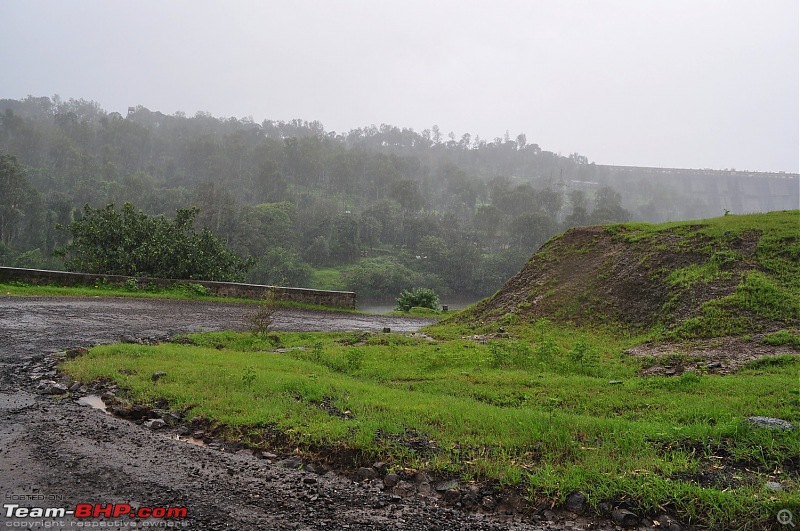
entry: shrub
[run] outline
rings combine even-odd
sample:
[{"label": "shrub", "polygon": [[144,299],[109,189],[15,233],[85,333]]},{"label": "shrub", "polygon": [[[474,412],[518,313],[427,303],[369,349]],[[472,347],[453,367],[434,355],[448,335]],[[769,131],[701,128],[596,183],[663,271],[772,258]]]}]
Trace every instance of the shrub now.
[{"label": "shrub", "polygon": [[273,324],[274,316],[278,309],[275,303],[274,293],[268,291],[259,303],[255,312],[247,317],[247,321],[251,326],[251,330],[254,335],[264,337],[267,335],[269,327]]},{"label": "shrub", "polygon": [[412,291],[404,290],[396,300],[397,304],[397,309],[407,311],[414,307],[428,308],[434,310],[439,310],[439,297],[433,290],[425,288],[414,288]]}]

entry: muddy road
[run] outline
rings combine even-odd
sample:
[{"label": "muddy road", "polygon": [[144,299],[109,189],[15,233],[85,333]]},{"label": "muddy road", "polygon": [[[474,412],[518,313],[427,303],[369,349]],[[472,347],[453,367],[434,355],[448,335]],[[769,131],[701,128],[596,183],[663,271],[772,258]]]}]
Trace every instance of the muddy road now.
[{"label": "muddy road", "polygon": [[[458,502],[446,501],[426,477],[402,477],[394,487],[383,477],[364,478],[308,463],[298,470],[286,466],[286,456],[203,447],[177,440],[169,430],[156,431],[78,403],[70,394],[53,396],[37,393],[32,373],[48,370],[48,354],[72,347],[135,339],[163,339],[176,334],[200,330],[245,329],[245,317],[254,306],[194,302],[104,298],[42,298],[0,297],[0,483],[4,505],[0,520],[0,529],[104,527],[113,528],[171,527],[202,530],[297,529],[515,529],[519,530],[613,528],[612,522],[598,522],[565,513],[512,511],[503,505],[504,500],[473,487],[469,492],[463,485]],[[283,310],[276,317],[274,329],[335,331],[391,329],[398,332],[411,331],[427,324],[428,320],[327,312]],[[187,518],[161,520],[126,516],[81,519],[69,515],[26,513],[25,508],[74,508],[83,503],[154,508],[187,508]],[[470,491],[478,503],[467,503]]]}]

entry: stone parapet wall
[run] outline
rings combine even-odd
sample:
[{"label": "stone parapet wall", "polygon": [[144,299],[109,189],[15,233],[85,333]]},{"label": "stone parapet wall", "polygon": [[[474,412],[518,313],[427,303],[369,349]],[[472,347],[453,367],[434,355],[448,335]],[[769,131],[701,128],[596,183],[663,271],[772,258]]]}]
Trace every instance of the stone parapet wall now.
[{"label": "stone parapet wall", "polygon": [[160,287],[168,287],[177,283],[198,284],[204,286],[210,295],[252,299],[259,299],[271,292],[277,300],[321,305],[339,308],[356,309],[356,294],[352,292],[317,290],[311,289],[224,282],[188,280],[178,280],[112,275],[104,275],[4,267],[0,267],[0,283],[22,282],[33,285],[80,286],[93,286],[99,283],[124,284],[134,278],[138,284],[144,286],[151,284]]}]

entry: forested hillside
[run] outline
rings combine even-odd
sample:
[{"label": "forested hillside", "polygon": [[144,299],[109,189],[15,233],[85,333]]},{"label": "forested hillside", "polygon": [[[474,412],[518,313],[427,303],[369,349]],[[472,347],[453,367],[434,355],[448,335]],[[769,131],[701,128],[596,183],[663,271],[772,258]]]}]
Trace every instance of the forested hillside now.
[{"label": "forested hillside", "polygon": [[66,245],[69,232],[59,229],[80,216],[85,204],[97,208],[129,202],[143,213],[174,218],[178,209],[197,207],[196,229],[208,229],[241,257],[256,260],[246,276],[250,282],[354,290],[362,299],[395,297],[404,288],[429,287],[443,294],[477,298],[496,291],[549,237],[571,226],[635,220],[654,221],[719,216],[718,205],[666,181],[600,170],[579,154],[564,156],[546,151],[520,134],[489,139],[443,132],[435,126],[420,132],[383,124],[340,133],[325,130],[320,122],[217,118],[204,113],[168,115],[141,107],[130,108],[126,116],[102,110],[95,102],[30,96],[23,100],[0,100],[0,265],[58,268],[65,266],[52,252]]}]

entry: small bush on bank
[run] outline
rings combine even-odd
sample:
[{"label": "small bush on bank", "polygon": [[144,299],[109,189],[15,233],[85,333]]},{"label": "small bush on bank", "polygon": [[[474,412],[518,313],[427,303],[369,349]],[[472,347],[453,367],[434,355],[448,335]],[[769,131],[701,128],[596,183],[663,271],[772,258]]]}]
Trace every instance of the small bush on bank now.
[{"label": "small bush on bank", "polygon": [[404,290],[396,301],[398,310],[407,311],[414,307],[427,308],[433,310],[439,310],[439,297],[433,290],[425,288],[414,288],[412,291]]}]

